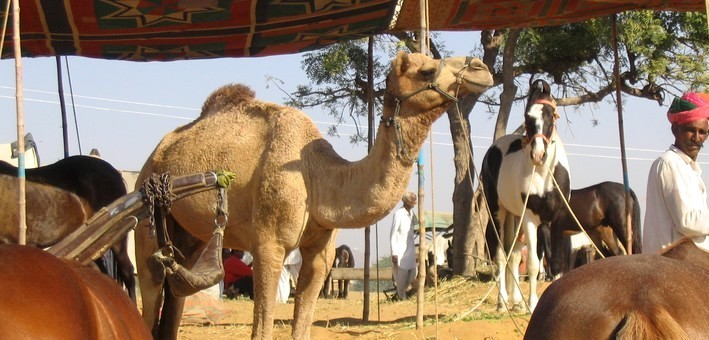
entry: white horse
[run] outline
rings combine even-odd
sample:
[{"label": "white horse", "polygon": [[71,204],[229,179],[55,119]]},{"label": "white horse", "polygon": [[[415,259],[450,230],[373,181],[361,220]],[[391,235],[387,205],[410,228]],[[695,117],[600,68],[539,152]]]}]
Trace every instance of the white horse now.
[{"label": "white horse", "polygon": [[[555,129],[555,123],[558,116],[555,102],[550,93],[550,86],[542,80],[536,80],[531,87],[525,112],[526,135],[506,135],[495,141],[488,150],[484,158],[481,171],[481,180],[491,214],[491,218],[486,231],[486,236],[491,255],[495,257],[498,268],[498,312],[507,310],[508,296],[511,296],[510,304],[514,310],[522,310],[522,296],[518,286],[521,251],[524,245],[520,238],[523,234],[526,238],[528,254],[527,259],[527,270],[529,277],[536,278],[539,272],[539,260],[537,254],[537,228],[542,222],[551,223],[561,209],[566,209],[563,199],[556,187],[557,183],[564,196],[568,201],[570,190],[569,167],[565,149]],[[531,314],[538,301],[536,286],[537,280],[531,279],[528,309]],[[521,217],[521,231],[516,230]]]}]

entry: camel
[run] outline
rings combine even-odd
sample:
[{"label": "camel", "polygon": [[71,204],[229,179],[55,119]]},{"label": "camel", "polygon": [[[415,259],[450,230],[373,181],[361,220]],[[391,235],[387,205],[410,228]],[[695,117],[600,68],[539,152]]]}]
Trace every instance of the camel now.
[{"label": "camel", "polygon": [[[473,93],[480,94],[493,84],[489,70],[479,59],[462,57],[436,60],[424,55],[399,53],[393,62],[388,78],[381,123],[375,143],[369,155],[361,160],[353,162],[343,159],[323,137],[309,117],[297,109],[255,100],[253,91],[243,85],[227,85],[215,91],[204,103],[200,117],[166,135],[148,158],[141,171],[137,183],[141,183],[153,173],[184,174],[216,169],[228,170],[237,174],[228,191],[228,218],[223,241],[224,247],[247,250],[254,255],[254,315],[252,329],[252,339],[270,339],[272,335],[278,278],[286,255],[299,246],[303,261],[296,289],[292,337],[299,339],[309,339],[316,299],[334,260],[334,242],[337,228],[363,228],[386,216],[400,200],[409,182],[415,160],[431,126],[457,98]],[[136,230],[136,258],[143,304],[143,318],[156,337],[176,338],[184,300],[163,287],[163,281],[150,270],[148,257],[158,249],[155,238],[150,237],[149,228],[138,226]],[[210,224],[215,215],[214,198],[201,193],[175,202],[171,210],[176,224],[172,233],[173,244],[190,248],[181,250],[186,259],[180,263],[188,269],[213,233]],[[164,302],[162,317],[157,320],[163,294]]]}]

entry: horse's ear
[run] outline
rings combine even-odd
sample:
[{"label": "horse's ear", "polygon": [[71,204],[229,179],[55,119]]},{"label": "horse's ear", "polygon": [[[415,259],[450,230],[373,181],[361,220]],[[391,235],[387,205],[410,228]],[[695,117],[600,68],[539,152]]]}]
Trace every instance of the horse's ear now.
[{"label": "horse's ear", "polygon": [[410,64],[408,59],[408,55],[406,52],[400,51],[397,54],[395,61],[394,60],[393,70],[397,76],[400,76],[405,73],[405,72],[408,68]]},{"label": "horse's ear", "polygon": [[551,91],[550,86],[547,82],[541,79],[537,79],[539,80],[535,80],[530,91],[537,91],[551,95]]}]

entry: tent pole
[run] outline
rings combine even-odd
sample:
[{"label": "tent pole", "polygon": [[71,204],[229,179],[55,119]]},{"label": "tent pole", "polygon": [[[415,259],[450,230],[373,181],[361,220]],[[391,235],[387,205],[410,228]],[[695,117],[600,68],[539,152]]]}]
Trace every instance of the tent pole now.
[{"label": "tent pole", "polygon": [[[419,233],[419,244],[417,286],[417,307],[416,330],[423,330],[424,299],[424,291],[426,272],[425,262],[426,256],[425,252],[426,246],[426,236],[424,214],[424,198],[425,194],[424,179],[423,148],[419,151],[418,162],[418,211]],[[420,31],[419,40],[421,54],[430,55],[429,51],[428,38],[429,29],[428,22],[428,0],[420,0]]]},{"label": "tent pole", "polygon": [[616,99],[618,115],[618,122],[620,142],[622,168],[625,191],[625,208],[626,224],[627,250],[628,254],[633,254],[632,243],[633,236],[632,223],[632,209],[627,164],[627,160],[625,143],[623,115],[621,92],[621,83],[619,67],[618,39],[617,24],[617,14],[613,14],[611,19],[612,23],[612,41],[614,56],[614,76]]},{"label": "tent pole", "polygon": [[61,63],[61,58],[58,54],[56,57],[55,55],[56,60],[58,91],[60,106],[62,122],[63,150],[64,148],[64,158],[69,158],[68,133],[67,125],[66,108],[64,96],[63,81]]},{"label": "tent pole", "polygon": [[[371,34],[368,38],[367,75],[368,75],[367,88],[368,129],[368,139],[367,152],[371,152],[374,140],[374,105],[373,54],[374,37]],[[371,226],[366,226],[364,230],[365,241],[364,248],[364,272],[363,293],[364,299],[362,321],[369,321],[370,307],[370,261],[371,255],[370,251],[371,247]],[[377,260],[376,265],[377,273],[376,277],[379,278],[379,255],[377,250]],[[375,232],[376,248],[378,251],[378,228],[375,227]],[[379,294],[377,294],[378,318],[380,322],[379,298]],[[377,293],[379,292],[379,285],[377,282]]]},{"label": "tent pole", "polygon": [[17,142],[18,148],[18,174],[17,178],[18,184],[18,203],[19,215],[18,238],[18,243],[22,245],[26,244],[26,205],[25,188],[26,184],[25,177],[25,161],[24,124],[22,80],[22,61],[20,35],[20,15],[19,0],[12,0],[13,35],[13,42],[15,63],[16,85]]}]

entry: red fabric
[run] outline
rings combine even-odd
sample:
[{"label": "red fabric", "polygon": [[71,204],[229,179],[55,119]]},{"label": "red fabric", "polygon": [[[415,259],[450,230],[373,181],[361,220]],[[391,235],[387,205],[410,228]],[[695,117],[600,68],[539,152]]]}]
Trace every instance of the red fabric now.
[{"label": "red fabric", "polygon": [[[294,1],[244,0],[161,1],[73,0],[38,0],[22,2],[20,17],[22,56],[29,57],[72,55],[96,58],[138,61],[155,61],[201,59],[228,57],[256,57],[309,51],[337,42],[360,38],[389,31],[411,31],[420,29],[420,0]],[[429,0],[427,23],[431,31],[472,31],[492,29],[551,26],[580,21],[636,9],[704,12],[705,0],[500,0],[486,1],[454,0]],[[2,58],[13,58],[13,33],[11,26],[6,32]]]},{"label": "red fabric", "polygon": [[705,93],[686,92],[681,99],[687,102],[689,102],[697,106],[695,109],[678,112],[668,112],[667,115],[669,121],[674,125],[682,125],[696,121],[705,118],[709,118],[709,94]]},{"label": "red fabric", "polygon": [[225,272],[224,281],[226,287],[233,283],[245,277],[254,275],[252,269],[236,256],[233,255],[224,260],[224,268]]}]

